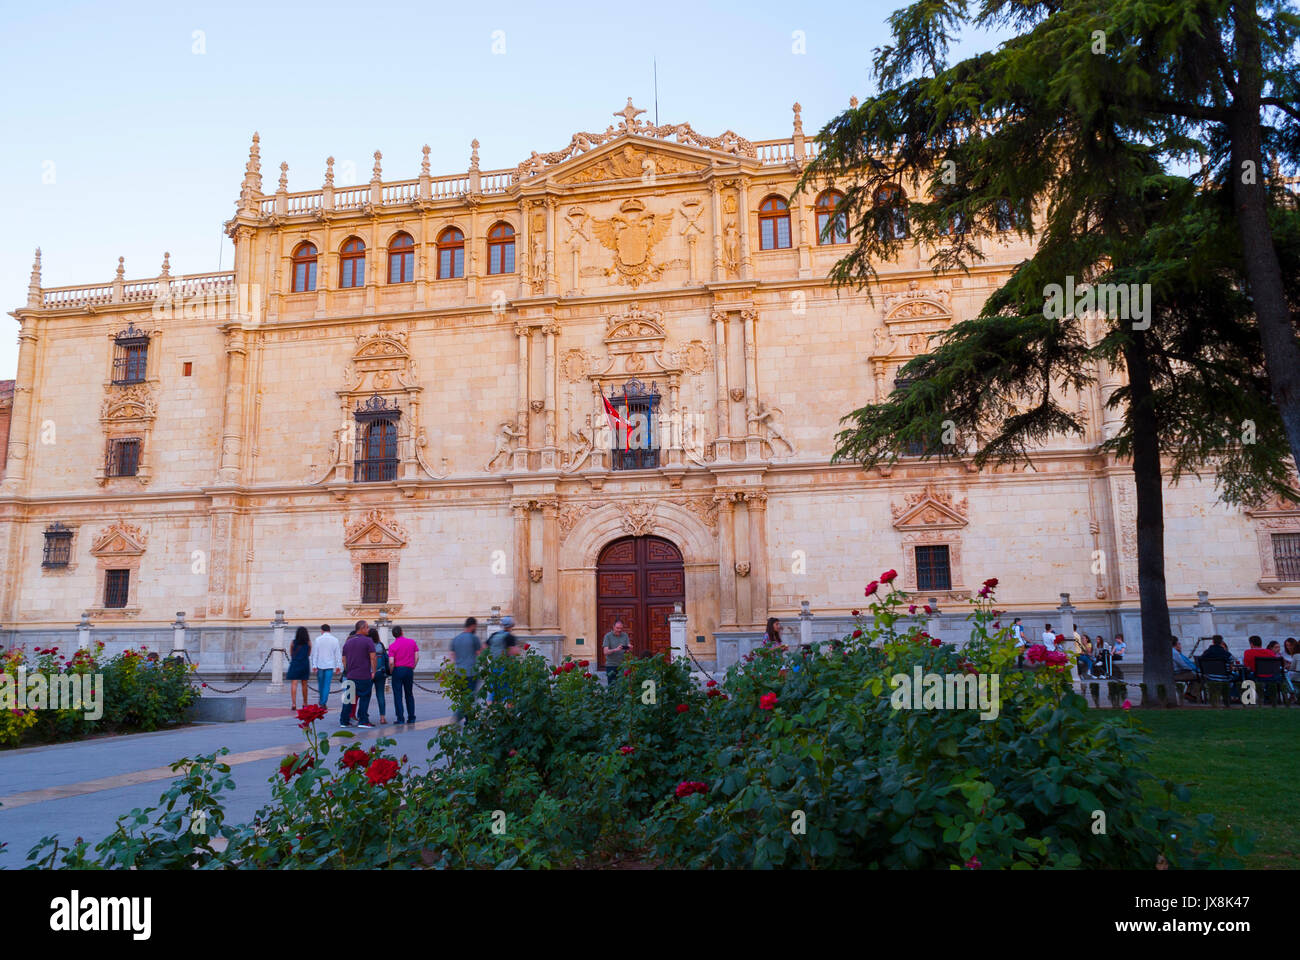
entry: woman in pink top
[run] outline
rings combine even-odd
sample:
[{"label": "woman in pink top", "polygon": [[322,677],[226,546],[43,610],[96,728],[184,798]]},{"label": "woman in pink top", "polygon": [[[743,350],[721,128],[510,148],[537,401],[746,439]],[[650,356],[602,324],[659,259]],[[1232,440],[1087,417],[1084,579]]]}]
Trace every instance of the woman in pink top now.
[{"label": "woman in pink top", "polygon": [[394,626],[393,631],[393,639],[388,646],[388,653],[392,667],[392,685],[397,725],[416,723],[414,696],[414,670],[419,661],[419,649],[415,641],[404,636],[401,626]]}]

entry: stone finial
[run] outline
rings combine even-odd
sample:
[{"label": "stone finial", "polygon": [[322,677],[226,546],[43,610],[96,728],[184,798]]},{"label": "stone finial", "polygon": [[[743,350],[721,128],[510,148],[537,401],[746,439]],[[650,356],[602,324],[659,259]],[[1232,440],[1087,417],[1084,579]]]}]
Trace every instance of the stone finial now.
[{"label": "stone finial", "polygon": [[479,170],[479,150],[480,144],[478,140],[474,139],[471,143],[471,153],[470,170],[473,171]]},{"label": "stone finial", "polygon": [[39,247],[36,249],[28,287],[28,306],[40,305],[42,301],[41,280],[41,251]]},{"label": "stone finial", "polygon": [[287,192],[287,176],[288,166],[287,162],[282,162],[280,166],[280,175],[278,185],[277,192],[283,193]]},{"label": "stone finial", "polygon": [[422,157],[420,173],[421,177],[426,177],[430,176],[430,146],[426,144],[422,148]]},{"label": "stone finial", "polygon": [[261,193],[262,184],[260,166],[260,138],[257,132],[253,133],[248,162],[246,166],[245,184],[249,187],[251,192]]},{"label": "stone finial", "polygon": [[793,126],[793,135],[797,137],[803,136],[803,131],[801,117],[801,104],[797,102],[793,106],[794,121]]},{"label": "stone finial", "polygon": [[170,277],[170,262],[169,260],[170,256],[169,252],[165,252],[162,263],[160,274],[161,277]]},{"label": "stone finial", "polygon": [[849,101],[850,105],[850,108],[857,108],[859,104],[859,99],[855,96],[851,96]]},{"label": "stone finial", "polygon": [[329,155],[326,162],[326,170],[324,182],[324,187],[334,187],[334,168],[335,158]]},{"label": "stone finial", "polygon": [[124,280],[125,273],[124,264],[124,256],[120,256],[116,270],[116,279],[120,281]]},{"label": "stone finial", "polygon": [[374,153],[374,164],[372,170],[372,182],[375,183],[381,182],[382,178],[381,162],[382,158],[382,153],[377,150]]}]

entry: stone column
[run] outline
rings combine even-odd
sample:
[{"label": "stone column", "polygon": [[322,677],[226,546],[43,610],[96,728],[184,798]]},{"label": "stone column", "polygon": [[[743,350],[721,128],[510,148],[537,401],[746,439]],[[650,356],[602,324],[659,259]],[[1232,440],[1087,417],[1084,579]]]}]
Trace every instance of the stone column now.
[{"label": "stone column", "polygon": [[513,470],[527,470],[528,449],[530,445],[530,410],[529,343],[531,335],[531,328],[523,324],[517,324],[515,330],[518,341],[518,376],[515,432],[522,434],[517,441],[514,458]]},{"label": "stone column", "polygon": [[768,594],[767,547],[766,534],[766,507],[767,493],[763,491],[752,491],[747,493],[746,499],[749,524],[749,546],[748,557],[750,564],[749,578],[752,615],[752,624],[765,623],[769,599]]},{"label": "stone column", "polygon": [[83,612],[79,623],[77,627],[78,643],[78,649],[83,650],[89,649],[90,644],[90,637],[92,626],[88,618],[88,612]]},{"label": "stone column", "polygon": [[1074,615],[1076,609],[1070,602],[1070,593],[1060,593],[1061,603],[1057,606],[1061,622],[1060,633],[1064,636],[1067,643],[1072,641],[1075,625]]},{"label": "stone column", "polygon": [[0,488],[7,493],[16,493],[24,486],[29,448],[27,441],[30,434],[32,406],[35,386],[35,371],[38,342],[35,330],[37,320],[29,315],[20,319],[21,325],[19,336],[19,358],[10,417],[8,449],[7,473]]},{"label": "stone column", "polygon": [[557,262],[558,242],[556,222],[556,214],[557,198],[548,195],[545,200],[547,211],[546,276],[545,293],[549,296],[558,296],[558,279]]},{"label": "stone column", "polygon": [[680,389],[679,379],[676,375],[669,376],[669,427],[671,431],[668,448],[668,464],[675,465],[683,463],[682,440],[684,426],[679,397]]},{"label": "stone column", "polygon": [[718,504],[719,606],[720,607],[719,626],[723,628],[734,628],[737,624],[736,607],[736,586],[734,532],[733,499],[730,491],[724,490],[716,491],[713,498]]},{"label": "stone column", "polygon": [[728,393],[727,352],[727,314],[722,311],[715,311],[712,315],[715,325],[715,366],[717,386],[717,427],[716,460],[730,460],[730,444],[724,439],[730,436],[729,416],[730,404]]},{"label": "stone column", "polygon": [[745,281],[753,278],[753,270],[751,254],[749,229],[750,211],[747,195],[747,179],[742,176],[737,180],[738,190],[738,223],[740,239],[741,277]]},{"label": "stone column", "polygon": [[555,468],[556,428],[556,399],[555,394],[556,370],[557,326],[553,321],[542,327],[544,339],[544,412],[543,467]]},{"label": "stone column", "polygon": [[220,483],[235,483],[239,481],[241,453],[244,429],[244,396],[247,359],[246,336],[244,331],[235,325],[227,328],[226,352],[227,356],[227,368],[221,458],[218,479]]},{"label": "stone column", "polygon": [[530,228],[530,204],[526,201],[520,200],[517,206],[520,214],[520,227],[516,235],[516,255],[515,262],[518,287],[516,297],[521,298],[531,296],[531,257]]},{"label": "stone column", "polygon": [[1216,608],[1208,601],[1208,591],[1197,591],[1198,602],[1192,608],[1198,617],[1199,638],[1204,640],[1215,635],[1216,631],[1213,614]]},{"label": "stone column", "polygon": [[810,230],[809,211],[811,206],[800,198],[794,203],[794,210],[797,223],[798,237],[798,251],[799,263],[798,274],[801,279],[812,278],[811,247],[817,239],[810,236],[814,228]]},{"label": "stone column", "polygon": [[746,310],[741,313],[743,325],[745,369],[747,436],[757,436],[759,432],[759,425],[757,421],[757,372],[755,331],[756,311]]},{"label": "stone column", "polygon": [[719,182],[715,179],[711,184],[712,240],[713,261],[711,275],[712,281],[717,282],[723,279],[722,246],[722,232],[723,226],[721,218],[721,199]]},{"label": "stone column", "polygon": [[530,524],[531,504],[525,500],[511,502],[514,521],[514,567],[513,571],[514,587],[511,613],[515,618],[517,627],[522,628],[526,625],[529,618],[530,590],[529,570],[531,537]]},{"label": "stone column", "polygon": [[542,626],[545,630],[558,633],[559,629],[558,608],[559,604],[559,527],[558,522],[559,506],[558,499],[553,498],[542,501],[543,532],[542,537],[543,563],[542,596]]},{"label": "stone column", "polygon": [[736,610],[736,622],[738,626],[752,628],[757,614],[751,576],[754,566],[752,552],[749,503],[744,492],[737,492],[732,496],[736,505],[733,514],[733,529],[735,565],[733,569],[735,578]]}]

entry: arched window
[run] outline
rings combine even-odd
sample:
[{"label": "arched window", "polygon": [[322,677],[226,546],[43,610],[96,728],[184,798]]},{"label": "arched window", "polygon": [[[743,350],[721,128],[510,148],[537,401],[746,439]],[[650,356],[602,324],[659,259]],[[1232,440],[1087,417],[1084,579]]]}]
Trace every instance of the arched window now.
[{"label": "arched window", "polygon": [[994,206],[994,222],[997,232],[1008,232],[1017,228],[1017,219],[1014,208],[1008,199],[999,199]]},{"label": "arched window", "polygon": [[817,244],[822,245],[848,243],[848,236],[846,215],[843,211],[836,215],[836,206],[844,200],[844,195],[836,190],[826,190],[817,198],[816,205]]},{"label": "arched window", "polygon": [[437,275],[439,279],[464,277],[464,234],[457,227],[448,227],[440,233],[437,239],[438,268]]},{"label": "arched window", "polygon": [[788,203],[782,198],[776,195],[765,198],[759,208],[760,240],[760,248],[764,250],[789,248],[791,244],[790,217]]},{"label": "arched window", "polygon": [[514,273],[515,269],[515,231],[508,223],[498,222],[491,227],[487,236],[488,260],[488,274]]},{"label": "arched window", "polygon": [[344,288],[350,288],[363,286],[365,281],[365,243],[357,237],[351,237],[343,244],[340,254],[340,278],[339,287]]},{"label": "arched window", "polygon": [[292,256],[292,292],[310,292],[316,289],[317,260],[318,256],[317,246],[309,242],[303,242],[296,247]]},{"label": "arched window", "polygon": [[390,240],[388,258],[388,284],[411,282],[414,278],[414,257],[415,247],[413,239],[409,234],[403,232],[396,235]]},{"label": "arched window", "polygon": [[[907,217],[905,207],[906,198],[901,188],[891,185],[880,187],[876,192],[874,200],[876,207],[892,207],[889,217],[892,235],[896,239],[906,238],[908,232]],[[880,224],[877,229],[880,238],[885,239],[886,224]]]},{"label": "arched window", "polygon": [[[962,235],[966,233],[966,221],[964,213],[959,210],[954,210],[948,217],[940,231],[943,236]],[[934,198],[937,203],[952,203],[951,195],[953,191],[949,188],[942,188],[935,192]]]}]

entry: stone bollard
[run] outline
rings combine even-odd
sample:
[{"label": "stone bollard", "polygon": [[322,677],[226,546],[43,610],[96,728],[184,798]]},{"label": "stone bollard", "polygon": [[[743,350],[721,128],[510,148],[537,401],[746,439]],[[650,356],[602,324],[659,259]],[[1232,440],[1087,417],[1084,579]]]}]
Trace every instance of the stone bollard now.
[{"label": "stone bollard", "polygon": [[812,632],[813,614],[810,609],[810,602],[807,600],[802,600],[799,616],[799,646],[812,646]]},{"label": "stone bollard", "polygon": [[1199,641],[1208,643],[1210,638],[1214,636],[1216,632],[1213,614],[1216,608],[1208,600],[1208,591],[1197,591],[1198,602],[1192,607],[1198,618]]},{"label": "stone bollard", "polygon": [[671,656],[674,660],[687,657],[687,632],[686,627],[687,619],[681,602],[675,602],[673,612],[668,618],[670,630],[670,646]]},{"label": "stone bollard", "polygon": [[1060,616],[1061,626],[1059,633],[1065,637],[1067,642],[1072,640],[1075,628],[1074,616],[1076,609],[1070,602],[1070,593],[1060,593],[1061,602],[1057,608]]},{"label": "stone bollard", "polygon": [[88,612],[83,612],[79,623],[77,627],[78,647],[81,651],[89,648],[90,644],[90,633],[93,626],[88,619]]},{"label": "stone bollard", "polygon": [[936,597],[929,597],[926,602],[930,609],[931,613],[927,615],[926,632],[932,637],[941,638],[941,632],[940,609]]},{"label": "stone bollard", "polygon": [[273,651],[271,655],[271,682],[266,691],[274,693],[282,691],[285,668],[285,655],[283,651],[286,622],[283,617],[284,610],[275,610],[276,618],[270,624],[273,628]]},{"label": "stone bollard", "polygon": [[184,611],[178,611],[176,614],[176,621],[171,625],[173,629],[173,655],[184,656],[185,646],[185,634],[186,628]]},{"label": "stone bollard", "polygon": [[391,628],[392,624],[388,616],[386,609],[381,609],[379,617],[375,625],[380,637],[380,641],[387,647],[391,641]]}]

